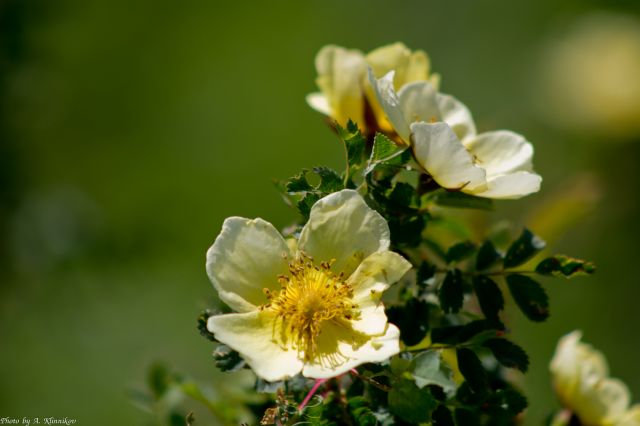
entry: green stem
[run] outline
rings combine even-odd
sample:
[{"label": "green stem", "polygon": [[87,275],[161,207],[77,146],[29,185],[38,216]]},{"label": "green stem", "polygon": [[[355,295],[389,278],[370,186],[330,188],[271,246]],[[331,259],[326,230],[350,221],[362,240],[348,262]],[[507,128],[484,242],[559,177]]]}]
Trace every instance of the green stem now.
[{"label": "green stem", "polygon": [[[525,275],[536,274],[536,271],[524,270],[499,270],[501,271],[487,272],[480,272],[476,271],[470,272],[462,272],[463,275],[468,276],[502,276],[512,274],[520,274]],[[435,273],[446,273],[450,271],[447,269],[438,269]]]},{"label": "green stem", "polygon": [[432,343],[426,346],[418,345],[404,349],[404,351],[409,352],[414,352],[431,350],[450,349],[455,349],[459,348],[472,347],[477,345],[476,343],[470,342],[468,343],[464,343],[455,345],[447,344],[436,343]]},{"label": "green stem", "polygon": [[391,390],[391,387],[382,384],[368,377],[361,375],[354,369],[350,370],[350,371],[353,375],[362,380],[383,391],[388,392]]}]

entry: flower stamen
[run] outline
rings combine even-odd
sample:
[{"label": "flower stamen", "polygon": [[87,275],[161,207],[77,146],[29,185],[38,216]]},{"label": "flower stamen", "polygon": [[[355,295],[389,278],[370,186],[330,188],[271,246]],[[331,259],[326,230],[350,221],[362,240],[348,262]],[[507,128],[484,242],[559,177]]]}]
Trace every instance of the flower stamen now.
[{"label": "flower stamen", "polygon": [[343,356],[339,353],[320,355],[318,349],[318,338],[325,324],[329,322],[352,332],[351,321],[359,319],[360,315],[357,304],[353,303],[353,288],[343,280],[343,274],[335,274],[331,269],[335,259],[321,262],[317,266],[309,256],[302,254],[297,258],[289,263],[289,276],[278,276],[281,287],[279,292],[264,290],[268,303],[260,307],[274,312],[276,318],[273,324],[273,338],[285,347],[295,349],[305,361],[321,360],[331,365],[338,364]]}]

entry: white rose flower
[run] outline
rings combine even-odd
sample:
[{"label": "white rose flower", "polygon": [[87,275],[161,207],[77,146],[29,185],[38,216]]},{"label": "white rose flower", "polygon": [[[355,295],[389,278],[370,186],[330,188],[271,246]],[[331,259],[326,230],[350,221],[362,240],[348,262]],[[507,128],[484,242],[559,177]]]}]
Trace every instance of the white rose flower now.
[{"label": "white rose flower", "polygon": [[476,134],[476,128],[470,112],[466,106],[452,96],[439,93],[430,82],[423,81],[408,83],[396,92],[393,71],[378,80],[370,70],[369,77],[378,99],[401,143],[412,145],[416,159],[440,186],[452,190],[457,190],[480,197],[499,199],[517,199],[540,190],[541,177],[532,171],[533,147],[524,137],[511,131],[502,130]]},{"label": "white rose flower", "polygon": [[351,119],[360,126],[364,126],[365,121],[364,116],[365,110],[362,83],[362,76],[366,74],[366,62],[363,54],[358,50],[352,50],[333,45],[329,45],[322,48],[316,56],[315,64],[318,75],[316,82],[321,91],[307,95],[307,102],[312,108],[333,119],[343,126]]},{"label": "white rose flower", "polygon": [[352,190],[342,190],[320,200],[312,207],[309,220],[301,232],[297,247],[287,243],[273,225],[261,219],[252,220],[236,217],[226,219],[221,232],[207,254],[207,272],[221,299],[238,313],[210,316],[207,326],[218,340],[239,352],[257,375],[268,381],[280,380],[300,373],[310,378],[328,378],[344,373],[362,363],[383,361],[399,352],[399,329],[388,322],[380,298],[383,291],[403,276],[412,266],[399,255],[388,250],[390,241],[389,227],[383,217],[368,207],[360,195]]},{"label": "white rose flower", "polygon": [[590,346],[580,342],[582,332],[574,331],[560,340],[550,366],[555,391],[562,405],[576,415],[584,425],[595,426],[640,426],[640,406],[629,409],[630,397],[629,391],[626,385],[618,379],[610,378],[606,359],[603,354]]},{"label": "white rose flower", "polygon": [[[360,51],[333,45],[324,46],[316,56],[315,63],[318,74],[316,81],[320,91],[307,95],[307,102],[314,109],[338,122],[341,126],[345,126],[349,119],[355,122],[362,131],[366,132],[369,125],[374,124],[379,130],[388,131],[392,129],[382,109],[378,103],[367,77],[367,67],[371,67],[375,75],[381,77],[391,70],[395,70],[395,81],[396,89],[412,81],[428,80],[437,86],[439,81],[439,75],[429,75],[430,63],[427,55],[423,50],[411,51],[402,43],[395,43],[375,49],[366,55]],[[368,113],[372,117],[365,117]],[[369,121],[374,120],[375,124]]]}]

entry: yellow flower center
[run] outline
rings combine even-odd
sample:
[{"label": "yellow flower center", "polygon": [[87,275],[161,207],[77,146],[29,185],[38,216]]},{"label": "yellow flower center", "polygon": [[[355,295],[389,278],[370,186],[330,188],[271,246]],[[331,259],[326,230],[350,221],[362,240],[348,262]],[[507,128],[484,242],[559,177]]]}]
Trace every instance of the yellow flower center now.
[{"label": "yellow flower center", "polygon": [[264,290],[269,302],[260,309],[270,309],[275,315],[273,338],[287,348],[292,348],[298,351],[305,361],[310,361],[317,358],[318,352],[318,336],[322,333],[323,324],[331,322],[347,329],[351,329],[350,322],[360,316],[357,305],[352,302],[353,294],[353,288],[343,280],[343,274],[336,275],[330,270],[332,262],[323,262],[318,266],[314,265],[312,259],[302,254],[289,264],[289,275],[278,276],[281,287],[280,292],[272,292],[267,289]]}]

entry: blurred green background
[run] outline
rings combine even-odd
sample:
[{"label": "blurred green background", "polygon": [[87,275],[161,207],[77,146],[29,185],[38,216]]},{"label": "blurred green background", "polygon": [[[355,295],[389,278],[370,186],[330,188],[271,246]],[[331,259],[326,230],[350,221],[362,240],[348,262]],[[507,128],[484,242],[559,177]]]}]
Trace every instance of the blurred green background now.
[{"label": "blurred green background", "polygon": [[213,367],[210,344],[199,336],[194,321],[200,311],[213,303],[214,294],[204,271],[204,255],[227,216],[263,217],[282,228],[296,218],[273,191],[271,179],[288,177],[301,168],[319,165],[342,167],[342,148],[318,115],[305,105],[304,96],[315,89],[314,54],[327,42],[368,50],[397,40],[430,53],[433,69],[442,74],[442,91],[454,94],[471,108],[481,130],[506,127],[524,134],[536,145],[535,166],[545,179],[541,193],[520,201],[499,203],[490,220],[512,219],[517,225],[525,221],[554,243],[554,250],[594,260],[600,269],[594,278],[546,282],[552,305],[552,317],[546,324],[530,324],[513,312],[514,339],[532,354],[531,372],[522,379],[531,403],[526,424],[538,424],[555,406],[546,368],[559,335],[580,327],[587,340],[607,353],[613,375],[625,380],[638,402],[640,397],[639,283],[637,265],[640,160],[640,139],[634,129],[610,139],[607,130],[580,132],[580,126],[562,127],[562,109],[548,117],[559,91],[545,95],[546,51],[582,17],[604,11],[637,19],[640,14],[638,1],[532,0],[397,1],[368,0],[279,2],[147,1],[59,1],[1,0],[0,15],[0,416],[69,416],[82,425],[148,424],[153,418],[129,402],[128,389],[143,389],[147,367],[155,360],[164,360],[173,368],[209,384],[232,380]]}]

